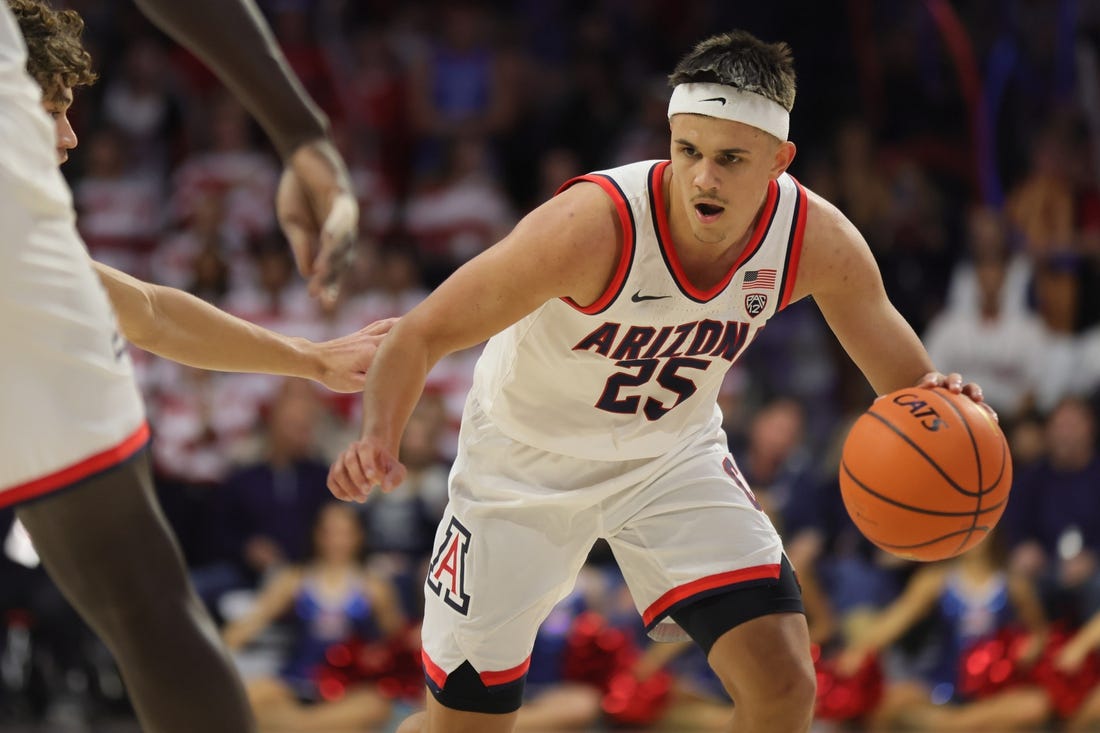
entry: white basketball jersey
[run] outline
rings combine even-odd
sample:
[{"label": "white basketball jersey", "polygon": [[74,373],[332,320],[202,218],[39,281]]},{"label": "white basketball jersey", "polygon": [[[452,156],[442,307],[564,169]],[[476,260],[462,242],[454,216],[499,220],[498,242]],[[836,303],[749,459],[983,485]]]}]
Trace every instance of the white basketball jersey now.
[{"label": "white basketball jersey", "polygon": [[717,431],[722,419],[715,400],[726,372],[771,316],[789,303],[797,270],[806,215],[806,193],[787,173],[770,183],[763,211],[747,245],[727,274],[713,288],[702,292],[688,282],[671,241],[662,182],[669,161],[646,161],[583,176],[565,183],[562,190],[582,180],[598,184],[614,201],[625,236],[619,266],[603,296],[584,309],[566,299],[551,301],[490,340],[476,368],[471,397],[500,429],[515,440],[552,452],[599,461],[654,457],[701,431]]},{"label": "white basketball jersey", "polygon": [[31,499],[76,483],[128,459],[145,444],[148,436],[142,403],[132,374],[132,365],[116,329],[114,313],[77,233],[69,189],[58,169],[53,128],[41,105],[41,91],[25,70],[26,51],[20,30],[6,3],[0,2],[0,221],[4,226],[0,244],[0,341],[4,356],[0,374],[0,507]]}]

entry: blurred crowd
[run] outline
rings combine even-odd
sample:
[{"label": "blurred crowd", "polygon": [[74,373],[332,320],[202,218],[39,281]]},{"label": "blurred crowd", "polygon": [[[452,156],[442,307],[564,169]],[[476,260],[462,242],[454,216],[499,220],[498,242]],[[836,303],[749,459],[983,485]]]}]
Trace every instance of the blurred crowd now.
[{"label": "blurred crowd", "polygon": [[[937,367],[980,383],[1010,441],[1016,469],[1011,501],[997,536],[960,561],[920,568],[882,554],[858,535],[840,501],[836,472],[845,431],[874,397],[809,301],[795,304],[772,322],[730,374],[720,398],[732,452],[783,537],[803,584],[813,639],[820,655],[819,686],[848,696],[819,700],[819,718],[971,731],[1002,714],[1019,729],[1100,721],[1100,608],[1100,3],[1095,0],[850,0],[846,3],[523,0],[259,0],[293,68],[329,116],[361,198],[362,232],[350,288],[327,310],[308,297],[272,215],[278,163],[255,124],[198,60],[158,35],[125,0],[67,0],[87,20],[86,40],[103,82],[78,93],[71,117],[82,142],[67,166],[82,233],[94,257],[142,278],[183,288],[239,316],[281,332],[320,341],[408,311],[460,264],[488,247],[570,176],[635,160],[668,157],[666,73],[695,40],[735,26],[792,45],[800,84],[790,133],[800,150],[790,172],[843,210],[870,243],[894,304],[921,335]],[[473,349],[437,365],[401,445],[410,478],[397,490],[359,505],[333,506],[324,483],[329,461],[358,431],[360,403],[304,382],[206,372],[133,353],[151,421],[158,492],[201,593],[236,652],[265,730],[363,730],[416,707],[422,689],[414,649],[424,572],[456,447],[458,420],[478,353]],[[576,591],[550,617],[535,648],[522,729],[663,724],[674,729],[717,729],[731,708],[697,651],[673,645],[649,647],[607,549],[597,546]],[[8,512],[1,515],[0,602],[0,720],[84,720],[123,709],[122,686],[107,655],[51,586]],[[980,653],[1009,665],[1003,679],[977,674]]]}]

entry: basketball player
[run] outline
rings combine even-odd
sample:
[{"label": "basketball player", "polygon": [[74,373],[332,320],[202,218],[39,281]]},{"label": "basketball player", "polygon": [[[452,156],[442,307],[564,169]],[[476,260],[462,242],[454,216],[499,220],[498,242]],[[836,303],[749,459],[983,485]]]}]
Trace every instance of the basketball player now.
[{"label": "basketball player", "polygon": [[939,385],[981,401],[980,388],[936,372],[916,335],[889,302],[869,247],[843,214],[785,173],[796,152],[787,135],[795,85],[790,48],[735,31],[705,40],[671,74],[671,161],[642,162],[574,179],[529,215],[502,241],[461,268],[391,330],[366,378],[362,436],[336,460],[328,484],[338,498],[363,501],[373,486],[394,489],[406,474],[397,457],[399,438],[432,366],[442,355],[488,340],[466,406],[447,510],[441,522],[427,579],[423,642],[428,709],[403,723],[402,732],[511,731],[537,626],[569,589],[592,543],[601,536],[610,543],[652,637],[668,640],[688,636],[701,646],[735,704],[731,731],[799,733],[810,727],[816,686],[800,592],[778,536],[728,453],[715,398],[724,373],[769,318],[789,304],[811,294],[842,344],[879,394],[912,385]]},{"label": "basketball player", "polygon": [[[26,72],[27,50],[8,5],[0,2],[0,212],[9,244],[0,250],[0,338],[5,350],[3,381],[0,385],[0,505],[14,504],[52,578],[115,654],[143,728],[160,733],[204,730],[224,733],[256,730],[239,681],[187,579],[179,551],[155,500],[145,450],[148,432],[130,364],[114,326],[114,318],[75,229],[70,193],[55,166],[53,131],[41,107],[42,92]],[[233,84],[238,95],[263,122],[288,164],[280,187],[279,217],[314,291],[333,295],[335,268],[355,227],[356,209],[341,161],[325,136],[324,122],[291,75],[254,7],[245,1],[189,4],[184,18],[176,3],[144,0],[166,31],[189,43]],[[62,26],[80,22],[74,13],[51,19],[42,7],[46,46]]]},{"label": "basketball player", "polygon": [[[395,319],[385,319],[350,335],[320,343],[287,337],[230,315],[181,290],[142,281],[94,260],[92,265],[103,284],[125,340],[156,355],[195,367],[219,371],[252,372],[312,379],[339,393],[358,391],[378,343]],[[83,23],[78,15],[55,11],[45,0],[7,0],[28,46],[28,71],[38,83],[43,93],[42,107],[53,120],[57,163],[62,165],[79,142],[68,118],[74,87],[93,84],[96,78],[81,40]]]}]

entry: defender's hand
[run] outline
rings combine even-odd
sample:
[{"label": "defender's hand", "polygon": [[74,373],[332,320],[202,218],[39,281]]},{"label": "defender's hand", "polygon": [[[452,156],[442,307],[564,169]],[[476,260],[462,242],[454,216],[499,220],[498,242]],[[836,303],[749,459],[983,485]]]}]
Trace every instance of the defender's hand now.
[{"label": "defender's hand", "polygon": [[287,159],[276,196],[276,211],[279,223],[290,245],[300,273],[309,279],[310,294],[321,299],[325,305],[332,305],[338,296],[342,278],[351,263],[358,234],[358,204],[344,161],[328,139],[318,139],[302,145]]},{"label": "defender's hand", "polygon": [[398,320],[396,317],[377,321],[354,333],[314,345],[319,361],[319,372],[314,378],[333,392],[360,392],[363,388],[367,372],[384,337]]}]

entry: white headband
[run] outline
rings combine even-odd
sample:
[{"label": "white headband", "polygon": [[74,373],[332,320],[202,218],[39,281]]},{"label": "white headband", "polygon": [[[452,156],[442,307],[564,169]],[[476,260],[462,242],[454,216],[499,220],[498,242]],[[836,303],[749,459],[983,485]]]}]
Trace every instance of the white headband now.
[{"label": "white headband", "polygon": [[720,84],[706,83],[685,83],[675,86],[669,103],[668,114],[669,119],[675,114],[688,113],[720,118],[743,123],[758,128],[786,142],[789,131],[789,112],[781,105],[759,94]]}]

